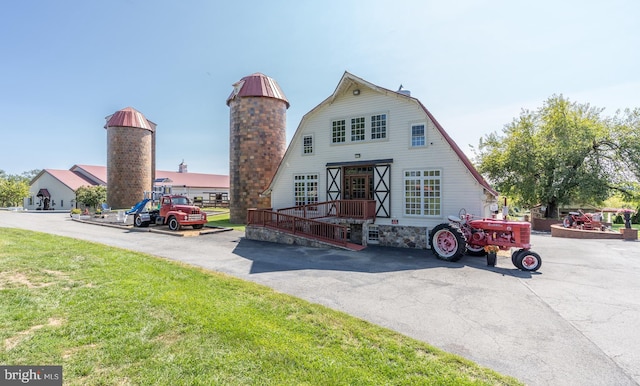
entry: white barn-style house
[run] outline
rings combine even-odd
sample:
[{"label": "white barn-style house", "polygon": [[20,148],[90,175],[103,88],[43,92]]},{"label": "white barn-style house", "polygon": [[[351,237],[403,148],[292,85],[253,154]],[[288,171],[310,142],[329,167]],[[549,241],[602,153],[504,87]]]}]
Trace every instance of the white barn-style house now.
[{"label": "white barn-style house", "polygon": [[428,230],[446,221],[449,215],[457,215],[463,208],[469,213],[481,216],[491,216],[490,206],[497,202],[498,193],[486,182],[458,146],[420,101],[404,90],[394,91],[377,86],[345,71],[332,95],[304,115],[270,184],[264,194],[270,196],[273,210],[301,205],[334,200],[376,200],[375,220],[349,224],[352,241],[360,244],[377,243],[381,245],[414,248],[429,248]]}]

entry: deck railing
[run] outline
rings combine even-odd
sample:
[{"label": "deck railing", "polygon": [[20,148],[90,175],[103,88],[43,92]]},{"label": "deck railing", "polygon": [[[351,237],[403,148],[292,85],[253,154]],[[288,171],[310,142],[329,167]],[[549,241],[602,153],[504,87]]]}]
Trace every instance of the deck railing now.
[{"label": "deck railing", "polygon": [[334,224],[273,211],[262,209],[250,209],[247,213],[247,225],[262,226],[277,229],[281,231],[338,245],[346,246],[348,242],[347,235],[347,227],[342,225]]},{"label": "deck railing", "polygon": [[333,217],[359,219],[366,220],[375,218],[376,202],[373,200],[334,200],[330,201],[317,203],[294,207],[284,208],[277,211],[279,213],[310,219]]}]

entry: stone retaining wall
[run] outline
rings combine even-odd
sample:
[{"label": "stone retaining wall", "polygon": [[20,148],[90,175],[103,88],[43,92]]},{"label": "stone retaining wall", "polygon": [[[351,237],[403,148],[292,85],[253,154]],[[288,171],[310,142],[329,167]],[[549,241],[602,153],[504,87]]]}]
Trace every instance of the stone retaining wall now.
[{"label": "stone retaining wall", "polygon": [[279,231],[275,229],[265,227],[248,225],[245,229],[245,238],[252,240],[264,241],[289,245],[294,245],[318,248],[332,248],[343,249],[338,246],[303,237],[298,236],[288,233]]}]

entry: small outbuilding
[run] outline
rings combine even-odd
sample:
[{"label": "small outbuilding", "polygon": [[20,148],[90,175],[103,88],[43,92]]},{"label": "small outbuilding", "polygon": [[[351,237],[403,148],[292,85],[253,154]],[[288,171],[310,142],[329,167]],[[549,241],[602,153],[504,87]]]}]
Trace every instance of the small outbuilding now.
[{"label": "small outbuilding", "polygon": [[[30,196],[24,200],[24,208],[28,210],[68,210],[81,207],[76,201],[75,191],[82,186],[108,185],[107,176],[107,167],[91,165],[74,165],[68,170],[44,169],[30,181]],[[154,188],[161,192],[186,195],[193,201],[200,197],[204,204],[209,204],[210,200],[218,198],[228,198],[229,190],[229,177],[225,175],[198,173],[190,173],[186,171],[186,165],[182,163],[178,172],[156,170],[156,182]],[[143,200],[142,196],[137,200]]]}]

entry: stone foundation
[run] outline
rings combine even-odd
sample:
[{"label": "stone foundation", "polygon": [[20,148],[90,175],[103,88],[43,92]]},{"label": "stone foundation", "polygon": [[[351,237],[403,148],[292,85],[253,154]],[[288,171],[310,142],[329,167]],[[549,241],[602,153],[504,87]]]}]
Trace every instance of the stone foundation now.
[{"label": "stone foundation", "polygon": [[378,225],[379,239],[379,245],[383,246],[418,249],[427,249],[429,245],[426,227],[405,226],[389,225]]},{"label": "stone foundation", "polygon": [[329,248],[344,249],[332,244],[322,242],[315,240],[297,236],[289,233],[279,231],[275,229],[258,226],[247,225],[245,229],[245,238],[252,240],[263,241],[289,245],[294,245],[318,248]]},{"label": "stone foundation", "polygon": [[[378,225],[379,240],[378,245],[382,246],[403,248],[420,249],[429,249],[429,244],[427,232],[427,227]],[[247,239],[271,242],[292,245],[326,248],[329,247],[340,248],[328,243],[325,243],[269,228],[258,226],[247,226],[245,230],[245,236]],[[366,246],[367,245],[368,223],[346,223],[338,222],[342,225],[348,226],[350,230],[349,237],[349,242]]]}]

